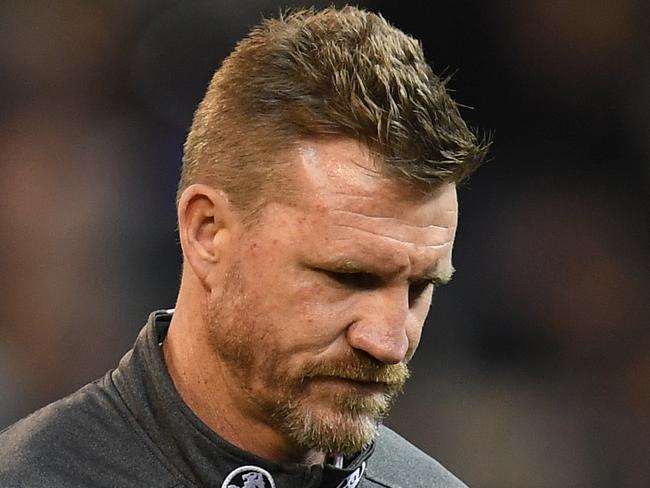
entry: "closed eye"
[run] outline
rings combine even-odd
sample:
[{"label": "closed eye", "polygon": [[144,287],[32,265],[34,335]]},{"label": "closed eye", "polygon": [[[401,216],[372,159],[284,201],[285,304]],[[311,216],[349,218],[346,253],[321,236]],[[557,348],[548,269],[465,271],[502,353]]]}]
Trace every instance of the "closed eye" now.
[{"label": "closed eye", "polygon": [[434,292],[438,283],[434,280],[425,279],[412,282],[409,287],[409,302],[412,306],[418,299],[422,297],[426,291],[430,289]]},{"label": "closed eye", "polygon": [[381,286],[382,280],[378,277],[370,273],[358,272],[340,272],[325,270],[320,270],[337,284],[343,287],[360,290],[368,290],[375,289]]}]

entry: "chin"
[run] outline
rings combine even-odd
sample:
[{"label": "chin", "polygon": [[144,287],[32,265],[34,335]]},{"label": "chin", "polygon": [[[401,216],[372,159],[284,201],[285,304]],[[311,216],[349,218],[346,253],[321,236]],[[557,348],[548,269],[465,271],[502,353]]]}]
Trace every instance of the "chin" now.
[{"label": "chin", "polygon": [[315,407],[307,404],[303,401],[296,405],[288,405],[283,411],[278,425],[297,446],[305,450],[316,450],[326,454],[349,455],[357,453],[375,437],[378,426],[383,415],[374,415],[359,412],[349,408]]}]

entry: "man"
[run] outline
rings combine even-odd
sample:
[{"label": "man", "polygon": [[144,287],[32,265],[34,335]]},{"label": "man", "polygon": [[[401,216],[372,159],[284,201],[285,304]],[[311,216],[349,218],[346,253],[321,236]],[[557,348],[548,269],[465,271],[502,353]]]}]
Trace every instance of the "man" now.
[{"label": "man", "polygon": [[197,112],[185,146],[183,170],[178,193],[178,227],[184,260],[182,280],[175,310],[154,312],[133,347],[114,372],[18,422],[0,435],[0,486],[7,487],[219,487],[223,488],[316,487],[457,487],[465,486],[436,462],[379,423],[409,375],[407,365],[416,350],[434,287],[447,282],[453,273],[451,257],[457,218],[456,185],[479,165],[485,150],[461,119],[455,105],[425,61],[419,44],[375,15],[348,6],[341,10],[299,11],[277,20],[266,20],[242,40],[215,75]]}]

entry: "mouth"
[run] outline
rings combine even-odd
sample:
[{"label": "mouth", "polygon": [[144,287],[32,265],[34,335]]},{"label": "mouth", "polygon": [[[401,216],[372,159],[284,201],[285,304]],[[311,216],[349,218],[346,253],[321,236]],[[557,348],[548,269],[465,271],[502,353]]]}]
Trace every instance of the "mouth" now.
[{"label": "mouth", "polygon": [[392,390],[391,385],[385,382],[337,376],[316,376],[311,378],[311,383],[317,387],[330,391],[343,391],[348,392],[351,390],[360,395],[364,395],[385,394]]}]

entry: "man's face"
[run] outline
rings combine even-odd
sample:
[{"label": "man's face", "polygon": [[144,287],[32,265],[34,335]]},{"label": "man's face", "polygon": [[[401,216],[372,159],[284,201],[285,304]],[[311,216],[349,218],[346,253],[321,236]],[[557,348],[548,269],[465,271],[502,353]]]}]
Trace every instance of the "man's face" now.
[{"label": "man's face", "polygon": [[294,156],[296,194],[292,204],[268,203],[253,227],[237,236],[233,243],[234,250],[224,288],[210,296],[209,319],[211,340],[217,357],[230,381],[229,394],[239,410],[276,430],[294,448],[336,454],[353,454],[372,439],[378,421],[386,414],[392,399],[408,377],[407,365],[418,344],[434,286],[431,281],[447,281],[452,274],[451,254],[457,219],[456,191],[454,185],[444,185],[426,196],[381,174],[364,146],[344,138],[323,142],[305,142]]}]

